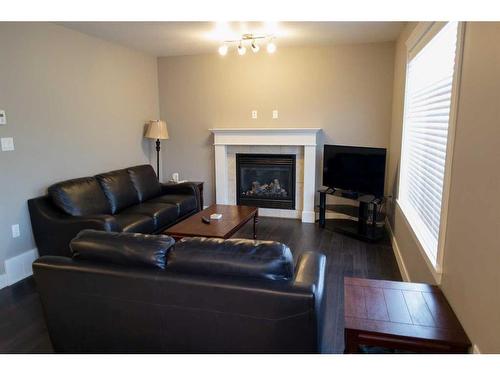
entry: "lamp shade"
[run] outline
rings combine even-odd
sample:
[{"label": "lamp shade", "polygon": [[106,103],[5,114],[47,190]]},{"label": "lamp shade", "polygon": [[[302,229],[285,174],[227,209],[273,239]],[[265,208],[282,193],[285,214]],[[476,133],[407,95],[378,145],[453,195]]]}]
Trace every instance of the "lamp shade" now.
[{"label": "lamp shade", "polygon": [[146,131],[145,136],[146,138],[159,139],[169,139],[169,136],[166,122],[161,120],[152,120],[149,124]]}]

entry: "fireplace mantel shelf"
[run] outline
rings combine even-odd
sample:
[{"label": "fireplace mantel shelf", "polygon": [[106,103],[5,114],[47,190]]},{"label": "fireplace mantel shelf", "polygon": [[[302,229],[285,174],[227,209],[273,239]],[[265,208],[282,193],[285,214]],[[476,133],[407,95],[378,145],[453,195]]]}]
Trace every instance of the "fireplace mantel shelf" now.
[{"label": "fireplace mantel shelf", "polygon": [[303,190],[303,206],[301,216],[303,222],[315,223],[315,217],[314,206],[316,171],[316,154],[317,136],[321,129],[319,128],[214,128],[209,130],[214,134],[216,190],[216,202],[219,204],[229,204],[229,199],[228,194],[229,188],[228,169],[227,150],[228,146],[299,146],[304,148],[304,152],[303,173],[304,177]]},{"label": "fireplace mantel shelf", "polygon": [[209,130],[214,134],[214,145],[270,145],[283,146],[287,145],[310,146],[316,146],[317,133],[322,130],[319,128],[214,128]]},{"label": "fireplace mantel shelf", "polygon": [[310,132],[316,133],[322,129],[320,128],[295,128],[297,127],[291,128],[269,128],[261,127],[259,128],[213,128],[209,130],[213,132],[246,132],[250,131],[267,132]]}]

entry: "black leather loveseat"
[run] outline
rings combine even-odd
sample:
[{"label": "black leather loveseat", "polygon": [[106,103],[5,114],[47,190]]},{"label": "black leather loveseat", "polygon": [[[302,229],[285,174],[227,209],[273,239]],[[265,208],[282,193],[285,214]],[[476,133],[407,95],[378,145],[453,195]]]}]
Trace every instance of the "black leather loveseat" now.
[{"label": "black leather loveseat", "polygon": [[47,195],[28,200],[28,204],[35,241],[40,255],[56,255],[71,256],[69,242],[83,229],[92,229],[117,232],[149,233],[160,233],[168,227],[200,210],[200,194],[196,184],[186,183],[174,185],[159,183],[151,165],[141,165],[97,175],[60,182],[49,187]]},{"label": "black leather loveseat", "polygon": [[176,243],[169,236],[114,233],[88,230],[83,232],[70,244],[74,257],[43,256],[33,263],[34,276],[41,299],[52,344],[56,352],[75,353],[313,353],[321,352],[324,303],[325,256],[316,252],[303,252],[294,265],[290,248],[276,242],[233,239],[186,238]]}]

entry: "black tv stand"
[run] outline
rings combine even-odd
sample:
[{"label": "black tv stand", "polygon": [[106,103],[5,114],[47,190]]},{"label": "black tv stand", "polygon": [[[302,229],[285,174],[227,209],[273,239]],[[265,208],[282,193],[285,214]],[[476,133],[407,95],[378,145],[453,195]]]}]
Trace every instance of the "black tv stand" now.
[{"label": "black tv stand", "polygon": [[[340,233],[365,241],[374,242],[381,240],[385,234],[384,226],[377,226],[377,214],[379,206],[382,204],[382,200],[371,195],[360,195],[356,193],[337,190],[329,188],[319,189],[320,196],[319,217],[319,226]],[[348,205],[326,205],[326,195],[333,195],[358,201],[360,206]],[[326,219],[326,211],[331,211],[343,214],[354,218],[352,219]]]},{"label": "black tv stand", "polygon": [[[342,197],[350,199],[357,200],[359,197],[359,193],[350,191],[341,191],[340,194]],[[334,188],[333,190],[332,188],[332,194],[336,193],[335,192]]]}]

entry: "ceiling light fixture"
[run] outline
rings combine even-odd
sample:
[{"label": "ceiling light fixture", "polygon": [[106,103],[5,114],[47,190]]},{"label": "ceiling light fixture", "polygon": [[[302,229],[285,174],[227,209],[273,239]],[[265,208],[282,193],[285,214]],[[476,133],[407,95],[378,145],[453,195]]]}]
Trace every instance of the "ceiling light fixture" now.
[{"label": "ceiling light fixture", "polygon": [[252,51],[255,53],[257,53],[260,49],[259,45],[256,44],[255,40],[253,40],[251,46]]},{"label": "ceiling light fixture", "polygon": [[239,44],[237,51],[238,49],[238,54],[241,56],[245,54],[246,53],[246,49],[242,44],[241,42],[240,45]]},{"label": "ceiling light fixture", "polygon": [[266,48],[268,53],[273,54],[276,50],[277,48],[273,41],[270,41],[267,45],[267,47]]},{"label": "ceiling light fixture", "polygon": [[254,53],[259,53],[260,47],[257,42],[258,40],[267,41],[267,46],[266,48],[268,53],[274,53],[277,48],[274,42],[275,36],[273,35],[265,35],[243,34],[241,38],[236,40],[227,40],[219,47],[218,51],[221,56],[225,56],[227,54],[228,50],[231,45],[237,45],[237,51],[240,56],[244,55],[246,52],[245,42],[247,46],[249,45]]},{"label": "ceiling light fixture", "polygon": [[221,56],[225,56],[227,54],[228,50],[228,46],[225,44],[219,47],[218,51]]}]

